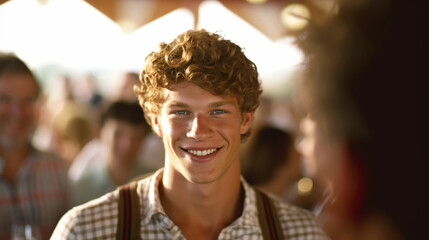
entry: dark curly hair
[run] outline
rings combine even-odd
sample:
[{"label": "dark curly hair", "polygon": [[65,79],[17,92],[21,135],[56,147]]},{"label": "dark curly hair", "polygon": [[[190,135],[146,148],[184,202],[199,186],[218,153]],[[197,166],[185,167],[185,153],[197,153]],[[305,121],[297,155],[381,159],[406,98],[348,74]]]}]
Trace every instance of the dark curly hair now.
[{"label": "dark curly hair", "polygon": [[259,99],[262,92],[261,85],[258,78],[257,66],[245,56],[241,48],[233,42],[224,39],[219,35],[214,33],[210,33],[205,30],[190,30],[178,36],[170,43],[161,42],[159,51],[153,52],[146,57],[144,67],[140,76],[141,85],[135,87],[135,91],[146,114],[146,118],[150,125],[152,116],[158,114],[165,100],[164,93],[164,89],[170,89],[173,85],[184,82],[192,83],[217,96],[232,96],[236,97],[242,113],[255,111],[259,105]]}]

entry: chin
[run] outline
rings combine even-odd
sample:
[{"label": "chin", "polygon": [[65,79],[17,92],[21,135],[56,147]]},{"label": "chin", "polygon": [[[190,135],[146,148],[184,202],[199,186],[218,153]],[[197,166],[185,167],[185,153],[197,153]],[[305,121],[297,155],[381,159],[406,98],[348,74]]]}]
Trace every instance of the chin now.
[{"label": "chin", "polygon": [[189,182],[197,184],[208,184],[216,181],[220,177],[212,176],[212,174],[204,174],[200,172],[196,174],[188,173],[188,177],[185,176],[185,177]]}]

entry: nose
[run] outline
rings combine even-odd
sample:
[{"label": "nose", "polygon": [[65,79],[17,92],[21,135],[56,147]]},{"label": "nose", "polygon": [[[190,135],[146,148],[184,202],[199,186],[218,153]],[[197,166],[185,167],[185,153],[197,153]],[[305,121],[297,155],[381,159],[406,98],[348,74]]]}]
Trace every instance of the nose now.
[{"label": "nose", "polygon": [[29,112],[28,107],[25,103],[18,101],[14,101],[9,104],[9,106],[10,114],[14,116],[23,116],[27,114]]},{"label": "nose", "polygon": [[298,136],[294,141],[294,146],[293,146],[296,151],[300,154],[302,154],[302,148],[303,143],[302,143],[304,139],[303,138],[302,136]]},{"label": "nose", "polygon": [[186,135],[188,136],[186,137],[192,138],[198,141],[200,141],[210,137],[211,136],[213,132],[211,126],[210,121],[207,117],[203,115],[197,114],[192,120],[190,129],[189,130]]},{"label": "nose", "polygon": [[132,141],[130,137],[126,136],[121,136],[116,139],[117,143],[117,144],[120,148],[124,150],[128,150],[132,145]]}]

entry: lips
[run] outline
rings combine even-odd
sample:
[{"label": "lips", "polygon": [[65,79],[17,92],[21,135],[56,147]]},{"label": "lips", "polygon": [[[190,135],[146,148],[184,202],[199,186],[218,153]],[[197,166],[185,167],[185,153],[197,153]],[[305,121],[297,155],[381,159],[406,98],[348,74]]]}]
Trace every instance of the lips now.
[{"label": "lips", "polygon": [[222,148],[211,148],[197,149],[187,148],[183,148],[181,149],[195,157],[204,157],[209,156],[215,153],[221,149]]},{"label": "lips", "polygon": [[193,149],[185,150],[188,152],[194,155],[201,156],[206,156],[211,154],[217,151],[219,149],[215,148],[210,148],[212,149],[200,150],[191,150]]}]

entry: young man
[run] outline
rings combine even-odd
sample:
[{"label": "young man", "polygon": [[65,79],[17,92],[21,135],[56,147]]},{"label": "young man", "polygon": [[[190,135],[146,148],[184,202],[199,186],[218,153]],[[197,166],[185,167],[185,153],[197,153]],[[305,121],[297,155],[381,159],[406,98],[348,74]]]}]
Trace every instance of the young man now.
[{"label": "young man", "polygon": [[74,192],[73,197],[73,205],[81,204],[93,199],[101,196],[106,193],[114,190],[119,186],[124,184],[141,174],[153,171],[155,169],[146,169],[140,166],[138,155],[146,134],[150,130],[145,120],[142,109],[137,102],[132,102],[118,101],[110,104],[102,114],[100,120],[99,149],[98,154],[93,157],[94,162],[85,168],[79,178],[72,180]]},{"label": "young man", "polygon": [[66,166],[62,160],[52,154],[39,151],[31,144],[31,137],[35,127],[37,118],[38,100],[40,93],[40,88],[32,73],[25,63],[15,56],[10,54],[0,53],[0,239],[11,239],[12,224],[34,224],[44,239],[48,239],[62,215],[68,210],[69,189]]},{"label": "young man", "polygon": [[[258,105],[261,92],[256,66],[246,58],[239,46],[215,34],[211,34],[203,30],[197,31],[191,30],[180,35],[169,44],[162,43],[158,52],[151,53],[145,60],[145,66],[141,74],[141,86],[136,89],[140,102],[153,129],[163,140],[165,151],[165,167],[150,177],[139,181],[137,185],[137,191],[141,221],[138,221],[139,239],[263,239],[262,228],[257,216],[264,214],[257,207],[257,194],[240,176],[239,144],[249,135],[254,112]],[[122,214],[118,209],[119,192],[115,191],[82,206],[75,208],[63,217],[54,234],[53,239],[92,239],[97,238],[114,239],[123,225],[117,218]],[[312,214],[287,203],[274,201],[272,206],[280,221],[279,232],[287,239],[325,239],[323,233],[315,224]]]}]

